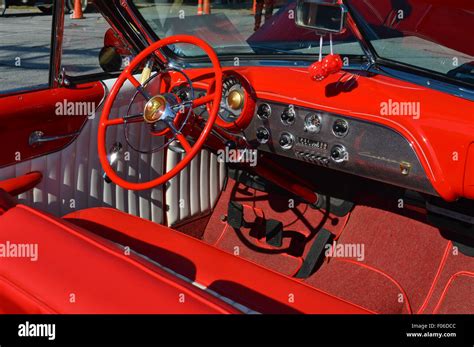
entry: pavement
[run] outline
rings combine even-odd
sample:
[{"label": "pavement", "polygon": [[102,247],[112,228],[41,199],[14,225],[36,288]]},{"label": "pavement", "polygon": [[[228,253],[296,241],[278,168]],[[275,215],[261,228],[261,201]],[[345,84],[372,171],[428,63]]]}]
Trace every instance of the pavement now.
[{"label": "pavement", "polygon": [[[0,93],[25,88],[39,88],[47,86],[49,75],[51,44],[52,16],[43,14],[36,8],[8,9],[5,16],[0,18]],[[109,26],[99,13],[85,13],[85,19],[79,20],[73,20],[67,15],[65,19],[65,27],[63,47],[63,65],[69,75],[77,75],[85,72],[92,73],[101,72],[98,60],[99,51],[103,46],[104,34]]]},{"label": "pavement", "polygon": [[[52,16],[44,14],[35,7],[15,7],[7,9],[6,15],[0,18],[0,93],[23,89],[42,88],[48,85],[50,62]],[[109,26],[100,14],[92,12],[87,12],[83,20],[72,20],[68,14],[65,18],[65,27],[62,58],[67,74],[72,76],[88,73],[97,73],[102,71],[98,63],[98,56],[103,44],[104,35]],[[233,25],[227,26],[238,34],[240,30],[245,35],[236,38],[236,42],[241,42],[244,36],[248,37],[253,31],[253,25],[254,19],[251,11],[250,4],[228,5],[213,4],[212,16],[197,16],[197,5],[189,5],[181,3],[178,8],[171,3],[162,3],[148,8],[144,1],[140,7],[144,16],[148,18],[154,18],[158,24],[161,18],[166,17],[180,26],[180,32],[194,34],[193,29],[195,22],[205,20],[213,22],[220,19],[224,26],[231,21]],[[238,24],[239,30],[234,29]]]},{"label": "pavement", "polygon": [[[51,42],[52,16],[44,14],[35,7],[17,7],[7,9],[6,16],[0,17],[0,93],[10,91],[44,87],[48,84],[50,61]],[[181,3],[178,7],[170,3],[163,3],[156,6],[147,6],[146,2],[139,4],[143,15],[147,18],[154,18],[157,24],[165,17],[179,26],[179,31],[191,34],[197,34],[193,30],[197,21],[203,21],[215,23],[221,21],[222,26],[235,32],[236,43],[246,42],[244,38],[250,36],[253,31],[254,18],[251,9],[251,1],[246,4],[230,5],[213,4],[212,16],[197,16],[197,6]],[[68,14],[65,18],[65,27],[62,58],[67,74],[72,76],[88,73],[102,72],[98,62],[98,56],[103,44],[104,35],[109,26],[105,20],[99,13],[87,12],[83,20],[72,20]]]}]

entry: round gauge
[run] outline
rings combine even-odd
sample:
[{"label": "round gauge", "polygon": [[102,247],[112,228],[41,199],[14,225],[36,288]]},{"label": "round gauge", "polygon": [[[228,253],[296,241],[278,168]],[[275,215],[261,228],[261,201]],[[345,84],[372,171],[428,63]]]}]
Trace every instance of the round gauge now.
[{"label": "round gauge", "polygon": [[222,98],[220,107],[219,116],[225,121],[230,122],[234,122],[241,115],[245,100],[245,93],[242,85],[236,77],[231,76],[225,79],[223,83],[223,87]]},{"label": "round gauge", "polygon": [[305,130],[306,131],[314,133],[318,133],[321,129],[322,122],[322,118],[320,114],[314,113],[309,113],[305,118],[304,124]]},{"label": "round gauge", "polygon": [[334,135],[337,137],[341,138],[346,136],[349,131],[349,125],[347,121],[343,119],[337,119],[333,124],[332,130]]}]

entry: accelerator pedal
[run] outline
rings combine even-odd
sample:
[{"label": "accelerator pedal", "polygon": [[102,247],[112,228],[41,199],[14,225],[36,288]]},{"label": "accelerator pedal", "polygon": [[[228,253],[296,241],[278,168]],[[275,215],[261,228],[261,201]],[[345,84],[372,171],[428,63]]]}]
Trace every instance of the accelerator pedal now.
[{"label": "accelerator pedal", "polygon": [[300,269],[295,277],[305,279],[303,278],[307,278],[317,270],[321,265],[325,257],[326,245],[332,241],[333,235],[332,233],[325,229],[321,229],[317,234],[315,240],[311,246],[310,250],[307,255]]}]

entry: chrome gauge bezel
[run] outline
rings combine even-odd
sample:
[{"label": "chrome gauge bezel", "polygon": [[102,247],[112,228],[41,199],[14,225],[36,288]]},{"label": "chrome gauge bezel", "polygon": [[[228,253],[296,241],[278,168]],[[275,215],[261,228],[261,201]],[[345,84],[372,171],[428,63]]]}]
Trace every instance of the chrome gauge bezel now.
[{"label": "chrome gauge bezel", "polygon": [[[319,113],[313,112],[306,114],[304,121],[304,131],[314,134],[316,134],[320,132],[322,127],[322,120],[323,122],[322,115]],[[312,128],[311,129],[312,125],[308,125],[308,122],[310,117],[315,117],[319,120],[319,124],[316,128]]]},{"label": "chrome gauge bezel", "polygon": [[270,138],[270,132],[266,127],[262,126],[261,126],[256,129],[256,133],[260,132],[258,131],[263,131],[267,133],[268,137],[265,139],[258,139],[258,137],[257,136],[257,141],[261,144],[265,144],[269,142]]},{"label": "chrome gauge bezel", "polygon": [[[333,135],[339,138],[343,138],[346,137],[349,132],[349,122],[346,120],[341,118],[337,118],[333,123],[331,127],[331,132],[332,130]],[[337,133],[334,129],[334,127],[337,122],[342,122],[346,125],[346,129],[348,129],[343,133]]]},{"label": "chrome gauge bezel", "polygon": [[[244,87],[238,78],[234,76],[230,76],[225,78],[223,82],[222,96],[220,105],[219,116],[223,121],[232,123],[236,121],[241,115],[244,108],[245,103],[246,103]],[[237,110],[232,109],[228,103],[228,95],[234,90],[238,90],[242,94],[243,98],[243,102],[241,103],[241,107]]]}]

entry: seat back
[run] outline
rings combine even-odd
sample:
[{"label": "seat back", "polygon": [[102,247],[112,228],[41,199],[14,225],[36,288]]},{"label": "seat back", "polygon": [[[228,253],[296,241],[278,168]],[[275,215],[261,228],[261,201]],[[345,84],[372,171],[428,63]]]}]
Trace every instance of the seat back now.
[{"label": "seat back", "polygon": [[[206,150],[202,150],[184,170],[169,182],[166,186],[138,192],[125,190],[113,184],[106,184],[102,177],[103,171],[97,155],[97,137],[101,108],[99,108],[93,118],[88,120],[75,140],[60,151],[5,167],[0,169],[0,180],[17,177],[32,171],[40,171],[43,175],[43,180],[38,186],[18,197],[20,203],[60,216],[79,210],[92,207],[111,207],[154,222],[173,226],[196,217],[209,213],[216,203],[225,181],[226,173],[225,164],[217,162],[217,157]],[[118,142],[122,144],[123,152],[128,154],[128,159],[118,163],[118,170],[125,179],[136,181],[139,173],[144,181],[158,176],[176,165],[181,155],[170,150],[164,156],[162,151],[151,154],[141,154],[128,147],[122,127],[112,127],[107,132],[107,142],[109,147]],[[140,149],[151,148],[150,135],[145,126],[128,127],[129,137],[135,146],[139,143]],[[126,84],[122,90],[120,96],[114,104],[111,114],[118,115],[125,115],[131,98],[135,90],[130,84]],[[111,88],[116,79],[112,79],[104,82],[107,89]]]}]

